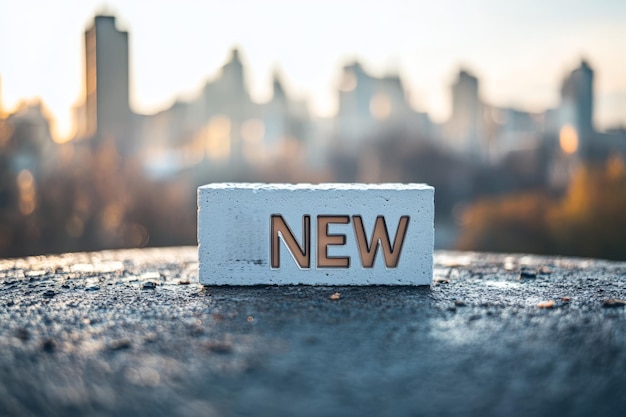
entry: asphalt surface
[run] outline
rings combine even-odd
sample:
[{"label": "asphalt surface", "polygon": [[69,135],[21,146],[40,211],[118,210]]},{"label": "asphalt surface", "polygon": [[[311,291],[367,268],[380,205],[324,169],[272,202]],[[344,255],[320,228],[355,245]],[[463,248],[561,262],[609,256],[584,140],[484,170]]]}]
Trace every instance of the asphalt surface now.
[{"label": "asphalt surface", "polygon": [[626,263],[547,257],[437,252],[432,287],[309,287],[305,286],[205,287],[198,284],[196,247],[102,252],[0,261],[0,416],[370,416],[518,416],[626,416],[626,309],[620,300],[626,299]]}]

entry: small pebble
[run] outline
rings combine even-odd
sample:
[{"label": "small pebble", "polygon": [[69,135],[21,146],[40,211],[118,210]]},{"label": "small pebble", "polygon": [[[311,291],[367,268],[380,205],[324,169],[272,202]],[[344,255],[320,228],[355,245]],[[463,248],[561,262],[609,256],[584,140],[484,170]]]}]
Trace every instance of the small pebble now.
[{"label": "small pebble", "polygon": [[467,305],[466,304],[464,301],[460,300],[455,300],[454,302],[455,306],[459,307],[463,307]]},{"label": "small pebble", "polygon": [[224,354],[231,353],[233,349],[232,345],[230,343],[222,342],[209,342],[207,345],[208,350],[212,352],[220,354]]},{"label": "small pebble", "polygon": [[55,291],[51,290],[46,290],[43,294],[43,296],[47,298],[51,298],[55,296]]},{"label": "small pebble", "polygon": [[113,340],[110,344],[109,342],[108,348],[115,351],[130,348],[131,346],[131,340],[128,338],[120,338],[122,339]]},{"label": "small pebble", "polygon": [[561,300],[565,303],[567,303],[571,301],[570,297],[562,297]]},{"label": "small pebble", "polygon": [[340,297],[340,293],[337,292],[333,294],[328,298],[331,300],[339,300],[341,296]]},{"label": "small pebble", "polygon": [[143,285],[143,289],[155,289],[157,284],[155,282],[149,281],[145,281]]},{"label": "small pebble", "polygon": [[535,272],[527,270],[523,270],[520,272],[519,279],[532,279],[537,277],[537,275]]},{"label": "small pebble", "polygon": [[93,285],[95,286],[90,286],[85,289],[85,291],[90,292],[97,291],[101,288],[99,286]]},{"label": "small pebble", "polygon": [[543,301],[537,304],[539,305],[536,305],[540,308],[544,308],[549,309],[554,307],[555,306],[555,302],[553,300],[549,300],[547,301]]},{"label": "small pebble", "polygon": [[24,328],[19,328],[16,332],[16,337],[21,340],[24,341],[28,340],[30,338],[30,334],[28,330]]},{"label": "small pebble", "polygon": [[147,334],[144,336],[144,341],[148,343],[152,343],[157,341],[158,339],[158,335],[156,332],[152,332]]},{"label": "small pebble", "polygon": [[603,302],[603,307],[608,308],[625,307],[626,305],[626,301],[619,299],[608,299]]},{"label": "small pebble", "polygon": [[45,340],[44,340],[41,346],[43,351],[48,352],[46,353],[51,353],[55,350],[56,346],[56,342],[52,339],[47,339]]}]

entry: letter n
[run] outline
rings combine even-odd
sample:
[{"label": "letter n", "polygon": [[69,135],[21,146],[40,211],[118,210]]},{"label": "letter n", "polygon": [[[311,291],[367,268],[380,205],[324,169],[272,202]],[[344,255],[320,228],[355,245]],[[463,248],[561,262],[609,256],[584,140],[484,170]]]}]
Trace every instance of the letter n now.
[{"label": "letter n", "polygon": [[280,268],[280,242],[281,238],[297,264],[301,268],[310,268],[310,215],[304,215],[303,218],[302,246],[299,245],[291,230],[281,215],[275,214],[271,215],[270,240],[270,255],[272,268]]}]

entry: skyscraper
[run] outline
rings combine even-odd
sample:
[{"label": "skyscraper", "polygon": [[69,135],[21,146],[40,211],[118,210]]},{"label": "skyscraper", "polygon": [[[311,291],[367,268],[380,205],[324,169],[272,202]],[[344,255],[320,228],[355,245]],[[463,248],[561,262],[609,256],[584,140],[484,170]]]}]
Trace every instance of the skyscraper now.
[{"label": "skyscraper", "polygon": [[128,32],[118,30],[116,26],[115,17],[100,15],[94,18],[93,25],[85,31],[85,100],[82,111],[83,123],[79,123],[83,130],[78,134],[84,139],[91,140],[94,146],[98,147],[103,141],[113,141],[120,152],[124,152],[130,150],[131,124],[132,119],[129,101],[129,53]]},{"label": "skyscraper", "polygon": [[586,61],[582,60],[579,67],[572,71],[564,80],[561,89],[561,106],[564,111],[564,118],[563,123],[571,124],[575,127],[581,140],[594,132],[593,117],[593,109],[594,105],[593,94],[593,83],[594,73],[592,69]]},{"label": "skyscraper", "polygon": [[3,110],[2,93],[2,78],[0,74],[0,118],[4,117],[3,116]]},{"label": "skyscraper", "polygon": [[458,77],[452,86],[452,113],[447,125],[447,136],[451,141],[450,145],[453,150],[467,156],[479,159],[484,155],[483,142],[483,122],[482,124],[483,106],[479,94],[479,83],[478,79],[467,71],[463,69],[459,71]]},{"label": "skyscraper", "polygon": [[339,110],[337,116],[337,134],[346,146],[358,146],[370,137],[378,137],[383,130],[403,126],[414,114],[407,100],[404,87],[398,74],[390,73],[382,77],[375,77],[366,72],[360,63],[354,62],[344,66],[341,80],[339,86]]}]

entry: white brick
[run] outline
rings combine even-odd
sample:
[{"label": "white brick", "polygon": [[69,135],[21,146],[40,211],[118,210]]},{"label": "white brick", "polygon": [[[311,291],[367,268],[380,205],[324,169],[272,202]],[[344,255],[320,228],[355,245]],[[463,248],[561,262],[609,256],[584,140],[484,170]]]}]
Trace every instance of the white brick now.
[{"label": "white brick", "polygon": [[[434,188],[423,184],[330,184],[310,185],[219,183],[198,187],[198,219],[199,267],[200,283],[207,285],[302,284],[319,285],[429,285],[432,280],[434,228]],[[372,267],[363,267],[368,265],[366,240],[370,244],[378,215],[384,217],[391,247],[398,254],[396,236],[403,223],[407,225],[401,250],[395,268],[393,254],[388,253],[388,259],[384,258],[382,244],[378,249]],[[318,220],[324,221],[326,215],[347,216],[338,218],[349,223],[330,223],[327,230],[327,235],[345,235],[345,244],[327,245],[327,257],[349,257],[349,267],[324,267],[324,250],[318,251]],[[281,215],[274,219],[274,226],[288,225],[302,254],[300,266],[289,250],[282,233],[275,233],[280,261],[277,268],[272,266],[272,238],[271,227],[273,215]],[[303,218],[309,215],[310,245],[308,253],[303,238]],[[324,230],[322,226],[320,243],[324,242]],[[362,262],[359,247],[366,259]],[[380,220],[379,232],[384,229]],[[345,258],[335,262],[344,263]]]}]

